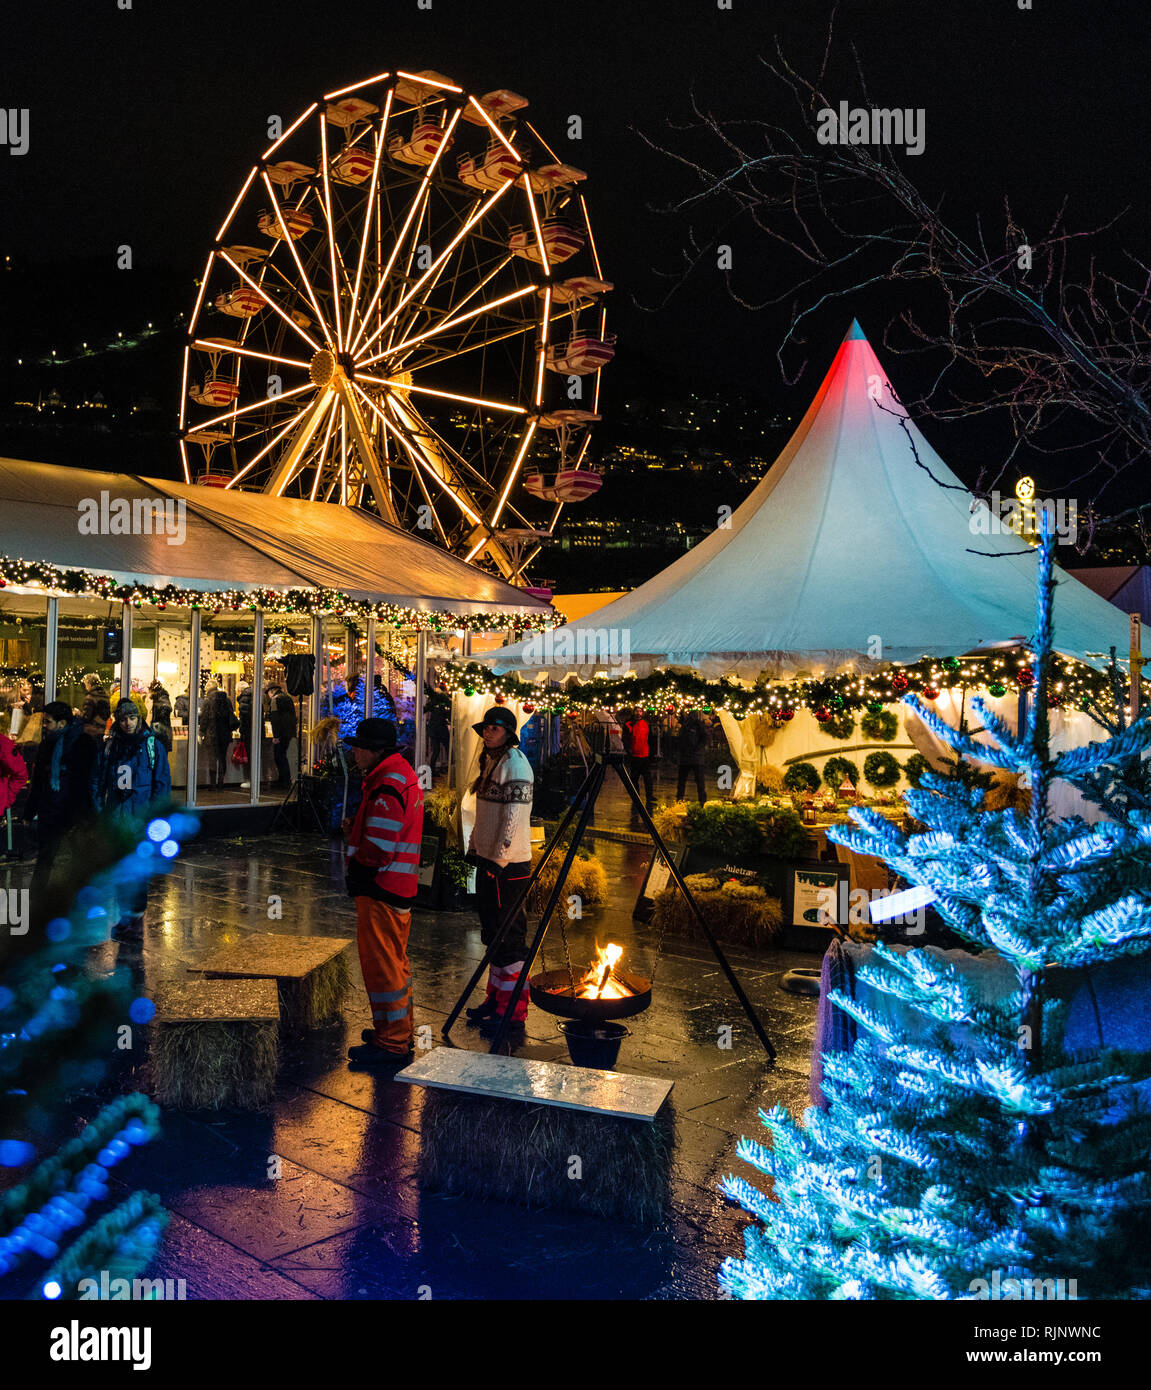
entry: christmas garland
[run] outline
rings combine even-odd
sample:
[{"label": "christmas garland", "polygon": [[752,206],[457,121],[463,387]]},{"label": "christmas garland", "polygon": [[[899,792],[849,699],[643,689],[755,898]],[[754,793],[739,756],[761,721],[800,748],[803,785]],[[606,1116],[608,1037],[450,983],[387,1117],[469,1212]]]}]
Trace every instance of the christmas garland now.
[{"label": "christmas garland", "polygon": [[0,556],[0,590],[10,585],[38,587],[51,593],[81,596],[98,600],[131,603],[136,610],[148,605],[162,611],[170,605],[212,613],[254,611],[258,608],[274,613],[345,617],[363,624],[372,616],[399,629],[439,633],[456,629],[481,633],[512,633],[514,640],[527,631],[547,629],[563,621],[555,611],[541,612],[457,614],[425,611],[390,603],[371,603],[354,599],[335,589],[323,588],[204,590],[170,584],[159,586],[136,580],[120,583],[111,577],[82,569],[60,568],[45,562]]},{"label": "christmas garland", "polygon": [[[742,719],[754,713],[769,716],[781,727],[805,707],[825,726],[848,711],[866,710],[868,716],[896,717],[883,707],[900,703],[909,692],[931,702],[945,689],[966,689],[995,698],[1033,688],[1035,679],[1028,652],[1023,650],[981,658],[925,658],[906,666],[893,666],[869,675],[848,674],[750,686],[742,685],[730,678],[711,680],[689,673],[661,671],[645,677],[597,678],[581,684],[571,680],[565,685],[535,685],[516,674],[497,675],[478,662],[445,664],[438,687],[441,691],[523,702],[526,713],[574,714],[638,706],[648,714],[681,715],[689,711],[713,712],[720,709]],[[1093,703],[1106,712],[1114,707],[1113,693],[1107,674],[1069,658],[1056,657],[1046,686],[1050,707],[1087,709]],[[881,718],[879,728],[889,727]]]}]

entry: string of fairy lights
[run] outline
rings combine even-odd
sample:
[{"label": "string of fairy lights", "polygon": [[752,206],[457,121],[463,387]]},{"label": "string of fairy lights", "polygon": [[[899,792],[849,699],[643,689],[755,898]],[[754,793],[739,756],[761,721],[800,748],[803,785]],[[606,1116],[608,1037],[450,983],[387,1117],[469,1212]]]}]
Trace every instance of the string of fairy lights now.
[{"label": "string of fairy lights", "polygon": [[258,608],[269,612],[305,616],[330,616],[364,624],[371,617],[398,630],[444,634],[456,629],[476,633],[509,633],[513,641],[528,631],[539,631],[559,624],[563,619],[553,611],[457,613],[420,610],[400,604],[358,601],[337,590],[325,588],[199,590],[184,585],[168,584],[159,586],[136,580],[118,582],[114,578],[82,569],[61,568],[42,561],[0,556],[0,589],[12,586],[43,589],[48,593],[131,604],[136,609],[152,608],[162,612],[170,606],[198,610],[216,616],[229,612],[255,612]]},{"label": "string of fairy lights", "polygon": [[[842,674],[752,686],[741,685],[729,678],[710,680],[692,674],[661,671],[646,677],[599,678],[580,684],[538,686],[511,674],[499,676],[476,662],[448,665],[440,671],[439,690],[484,696],[501,703],[511,700],[522,702],[524,711],[576,716],[604,709],[639,708],[652,715],[726,711],[741,719],[757,713],[786,724],[801,709],[810,710],[819,723],[830,723],[846,711],[865,710],[874,715],[911,693],[933,702],[946,690],[963,690],[996,698],[1034,688],[1036,678],[1029,651],[1023,648],[984,657],[923,658],[918,662],[865,674]],[[1108,674],[1070,658],[1055,657],[1046,686],[1051,707],[1111,710],[1115,702]],[[1126,698],[1126,682],[1120,688],[1120,698]]]}]

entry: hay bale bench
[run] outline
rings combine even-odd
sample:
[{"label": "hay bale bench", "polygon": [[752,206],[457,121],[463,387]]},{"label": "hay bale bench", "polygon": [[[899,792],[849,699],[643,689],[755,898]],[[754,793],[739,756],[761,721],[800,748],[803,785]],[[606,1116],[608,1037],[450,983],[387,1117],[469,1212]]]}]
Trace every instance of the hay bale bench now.
[{"label": "hay bale bench", "polygon": [[259,933],[218,951],[196,967],[208,979],[275,979],[279,991],[281,1023],[287,1032],[299,1033],[339,1021],[342,1016],[342,1006],[351,989],[346,950],[352,943],[346,938]]},{"label": "hay bale bench", "polygon": [[278,1056],[279,1001],[274,980],[267,979],[196,981],[165,986],[158,993],[151,1037],[152,1095],[159,1105],[181,1108],[219,1108],[226,1105],[259,1110],[269,1105],[275,1091]]},{"label": "hay bale bench", "polygon": [[543,1208],[576,1210],[633,1224],[655,1224],[667,1211],[675,1132],[673,1111],[668,1099],[673,1082],[440,1046],[395,1076],[396,1080],[428,1088],[423,1104],[418,1175],[424,1189]]},{"label": "hay bale bench", "polygon": [[[686,875],[685,881],[709,927],[719,941],[758,950],[774,945],[783,930],[782,902],[757,885],[726,882],[717,874],[700,873]],[[655,895],[651,924],[656,931],[689,938],[706,939],[694,914],[676,885],[672,884]]]}]

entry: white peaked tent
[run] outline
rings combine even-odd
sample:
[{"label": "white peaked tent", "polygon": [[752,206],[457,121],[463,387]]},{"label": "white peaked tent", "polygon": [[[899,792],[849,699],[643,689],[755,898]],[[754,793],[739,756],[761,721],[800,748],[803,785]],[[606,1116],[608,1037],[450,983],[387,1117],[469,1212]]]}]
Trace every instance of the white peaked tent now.
[{"label": "white peaked tent", "polygon": [[[547,645],[519,643],[482,657],[495,671],[585,675],[622,664],[615,653],[630,652],[629,666],[640,676],[665,666],[692,667],[703,675],[776,676],[869,667],[875,654],[885,663],[953,654],[1029,636],[1034,625],[1036,558],[1012,534],[972,534],[972,497],[897,404],[885,372],[858,323],[854,321],[808,411],[768,474],[723,527],[648,582],[597,612],[588,621],[614,637],[614,650],[597,656],[589,629],[558,628]],[[1055,606],[1055,646],[1080,660],[1114,646],[1127,653],[1128,617],[1084,585],[1061,573]],[[700,503],[718,510],[720,495]],[[1151,650],[1151,634],[1144,629],[1143,650]]]}]

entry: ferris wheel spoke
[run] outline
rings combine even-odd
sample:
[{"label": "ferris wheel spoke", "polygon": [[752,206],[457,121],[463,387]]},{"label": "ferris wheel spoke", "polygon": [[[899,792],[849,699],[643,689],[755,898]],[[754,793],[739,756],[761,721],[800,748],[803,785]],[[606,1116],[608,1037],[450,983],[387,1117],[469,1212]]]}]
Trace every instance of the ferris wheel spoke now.
[{"label": "ferris wheel spoke", "polygon": [[407,357],[397,359],[394,365],[399,369],[407,373],[415,373],[459,358],[478,349],[488,348],[498,343],[533,333],[538,326],[534,321],[529,321],[497,334],[452,348],[446,348],[413,362],[409,361]]},{"label": "ferris wheel spoke", "polygon": [[515,414],[527,414],[527,408],[494,400],[478,398],[395,380],[364,375],[357,373],[356,380],[394,389],[398,391],[418,393],[495,410],[500,410]]},{"label": "ferris wheel spoke", "polygon": [[434,260],[416,283],[411,286],[371,335],[363,341],[360,351],[366,351],[398,314],[420,291],[434,273],[442,271],[449,258],[466,235],[486,216],[512,185],[509,181],[499,189],[468,218],[438,257]]},{"label": "ferris wheel spoke", "polygon": [[323,191],[323,203],[326,214],[326,220],[337,350],[342,351],[344,346],[341,310],[340,306],[342,283],[337,267],[337,251],[332,210],[328,155],[326,112],[320,111],[321,168]]},{"label": "ferris wheel spoke", "polygon": [[365,216],[360,238],[360,246],[355,283],[349,307],[349,337],[356,320],[356,308],[359,298],[367,249],[369,244],[372,218],[373,213],[376,209],[376,194],[382,157],[385,148],[388,122],[395,90],[389,86],[377,135],[376,150],[369,191],[365,203]]},{"label": "ferris wheel spoke", "polygon": [[314,468],[314,477],[309,499],[315,501],[317,492],[326,473],[324,466],[330,440],[331,440],[335,424],[337,411],[333,410],[328,414],[324,434]]},{"label": "ferris wheel spoke", "polygon": [[217,252],[225,262],[230,265],[276,314],[315,351],[320,351],[319,347],[307,332],[270,297],[259,283],[254,280],[224,251]]},{"label": "ferris wheel spoke", "polygon": [[[535,285],[528,285],[483,305],[477,307],[413,336],[402,342],[394,345],[391,351],[397,353],[404,351],[427,339],[448,331],[462,323],[494,310],[504,304],[514,302],[536,292]],[[381,353],[363,360],[359,365],[368,367],[388,354]],[[536,326],[534,320],[524,323],[524,328]]]},{"label": "ferris wheel spoke", "polygon": [[[484,494],[493,500],[496,490],[490,478],[478,469],[463,453],[443,437],[409,401],[405,401],[402,414],[399,412],[397,398],[389,397],[389,403],[399,419],[413,429],[416,435],[434,442],[435,449],[442,459],[450,459],[461,480],[469,475],[474,481],[475,492],[469,493],[469,500],[481,513],[483,509],[479,494]],[[493,446],[503,442],[503,433],[490,442]]]},{"label": "ferris wheel spoke", "polygon": [[331,408],[335,396],[329,392],[324,392],[312,405],[299,425],[295,437],[275,464],[265,489],[271,496],[281,496],[299,471],[302,460],[325,416]]},{"label": "ferris wheel spoke", "polygon": [[285,438],[292,428],[306,416],[310,407],[306,405],[292,417],[270,441],[226,484],[224,490],[229,490],[253,469],[281,440]]},{"label": "ferris wheel spoke", "polygon": [[[320,327],[327,339],[331,341],[331,333],[324,315],[321,310],[310,280],[305,271],[293,238],[289,236],[282,209],[265,169],[261,175],[283,236],[282,240],[288,247],[290,255],[295,265],[300,281],[303,285]],[[283,315],[294,328],[303,335],[315,351],[320,351],[319,347],[289,316]]]},{"label": "ferris wheel spoke", "polygon": [[281,393],[276,397],[258,400],[248,405],[228,411],[197,424],[195,429],[203,430],[238,418],[255,411],[266,410],[272,405],[291,398],[314,388],[310,381],[302,385]]},{"label": "ferris wheel spoke", "polygon": [[199,339],[193,341],[192,346],[207,351],[218,353],[227,353],[242,357],[296,367],[306,371],[310,365],[297,359],[280,357],[267,352],[244,348],[234,344],[225,345]]},{"label": "ferris wheel spoke", "polygon": [[[354,441],[362,469],[381,515],[395,526],[400,524],[394,506],[379,459],[371,443],[370,432],[353,393],[342,388],[340,394],[346,421]],[[370,401],[362,389],[356,388],[359,395]]]},{"label": "ferris wheel spoke", "polygon": [[441,158],[451,143],[452,134],[462,112],[458,108],[450,119],[439,144],[421,180],[404,225],[394,245],[387,264],[381,272],[379,284],[366,311],[356,338],[350,342],[348,350],[354,354],[358,351],[365,326],[388,281],[392,268],[417,211],[427,199],[431,186],[431,180]]},{"label": "ferris wheel spoke", "polygon": [[476,524],[481,524],[481,516],[465,488],[454,482],[443,458],[434,448],[430,434],[420,435],[405,419],[394,398],[389,398],[389,404],[398,417],[396,422],[391,421],[373,400],[357,385],[356,389],[380,420],[386,430],[396,437],[403,451],[417,468],[422,469],[433,478],[468,518]]}]

